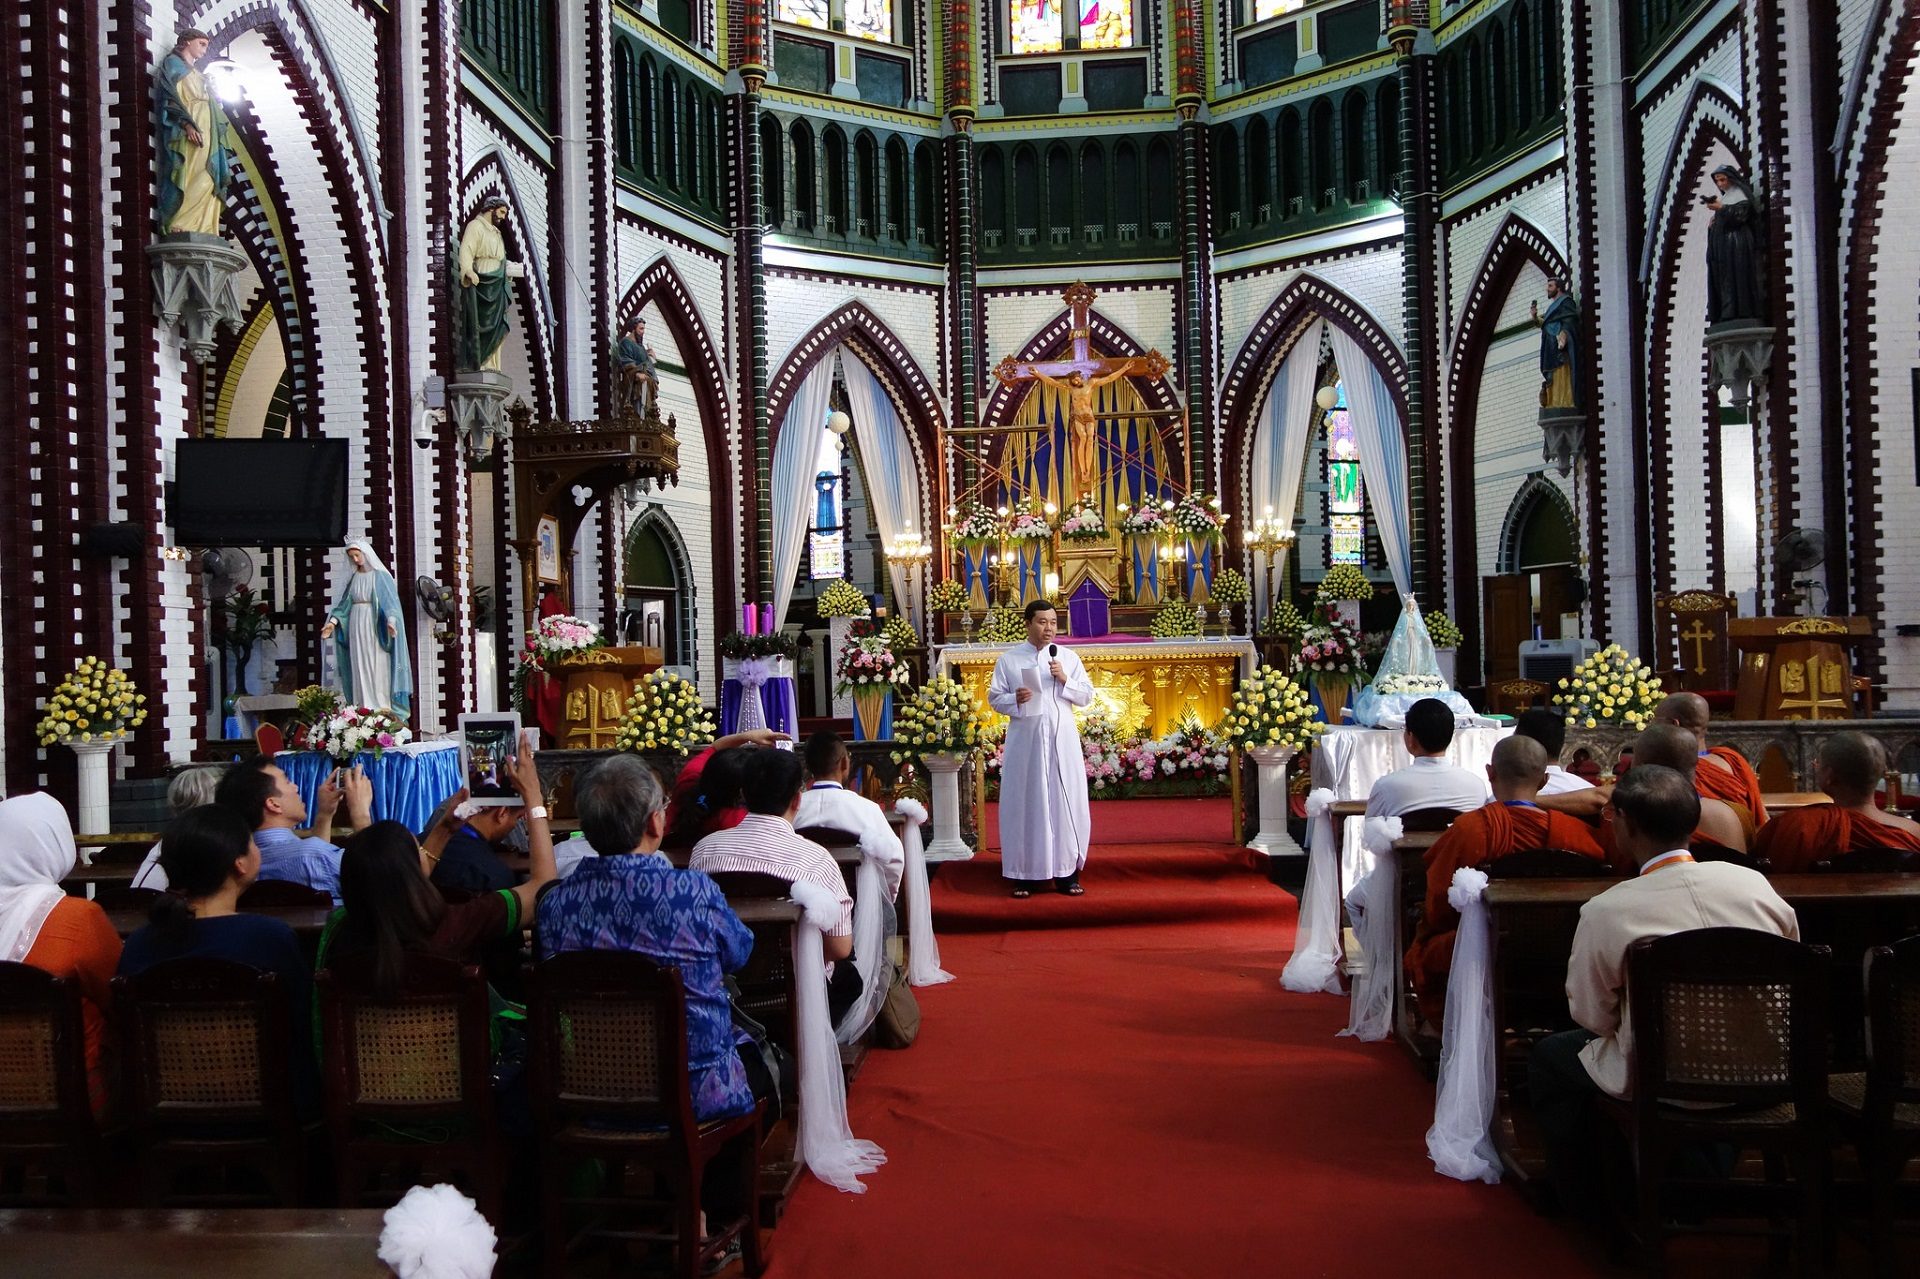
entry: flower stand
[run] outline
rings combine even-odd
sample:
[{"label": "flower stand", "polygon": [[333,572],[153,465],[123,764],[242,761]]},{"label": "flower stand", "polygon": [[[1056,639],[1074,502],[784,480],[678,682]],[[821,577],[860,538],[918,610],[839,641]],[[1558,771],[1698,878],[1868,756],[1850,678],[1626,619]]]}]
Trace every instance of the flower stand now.
[{"label": "flower stand", "polygon": [[967,757],[963,755],[942,753],[925,756],[923,762],[929,775],[931,789],[933,838],[925,850],[925,856],[930,861],[971,859],[973,851],[962,836],[959,781],[959,775]]},{"label": "flower stand", "polygon": [[109,740],[71,741],[67,743],[77,756],[79,805],[77,831],[82,835],[108,833],[111,829],[109,790],[111,774],[111,756],[118,738]]},{"label": "flower stand", "polygon": [[1247,749],[1247,754],[1255,761],[1257,778],[1258,828],[1248,847],[1267,856],[1299,856],[1305,853],[1288,832],[1287,765],[1296,752],[1293,746],[1255,746]]},{"label": "flower stand", "polygon": [[[844,649],[854,618],[846,617],[833,617],[828,619],[829,633],[829,660]],[[855,714],[851,695],[835,690],[831,700],[831,713],[834,718],[848,718]]]},{"label": "flower stand", "polygon": [[1435,651],[1441,677],[1445,680],[1449,688],[1457,688],[1456,677],[1458,648],[1449,647],[1441,648],[1437,647]]},{"label": "flower stand", "polygon": [[1342,711],[1349,703],[1352,686],[1350,676],[1308,671],[1308,675],[1311,680],[1313,699],[1319,707],[1323,717],[1328,724],[1337,726],[1343,722]]},{"label": "flower stand", "polygon": [[874,741],[890,739],[892,734],[892,689],[890,685],[873,684],[855,686],[851,694],[853,729],[854,741]]}]

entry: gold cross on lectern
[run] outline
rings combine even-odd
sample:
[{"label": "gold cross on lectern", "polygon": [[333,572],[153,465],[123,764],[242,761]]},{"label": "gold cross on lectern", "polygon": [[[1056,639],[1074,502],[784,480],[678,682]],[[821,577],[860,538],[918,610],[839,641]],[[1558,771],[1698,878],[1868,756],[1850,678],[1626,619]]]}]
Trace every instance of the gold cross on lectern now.
[{"label": "gold cross on lectern", "polygon": [[1705,642],[1717,638],[1717,633],[1705,627],[1702,621],[1696,617],[1690,630],[1681,633],[1680,638],[1684,641],[1692,641],[1695,649],[1695,663],[1692,669],[1696,675],[1704,675],[1707,669],[1705,664],[1704,651]]}]

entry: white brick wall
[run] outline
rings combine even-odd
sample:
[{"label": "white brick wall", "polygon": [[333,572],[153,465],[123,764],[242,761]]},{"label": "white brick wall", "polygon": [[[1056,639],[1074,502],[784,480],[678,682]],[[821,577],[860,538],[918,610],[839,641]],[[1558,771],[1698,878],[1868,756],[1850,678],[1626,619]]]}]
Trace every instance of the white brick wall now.
[{"label": "white brick wall", "polygon": [[1917,96],[1909,87],[1888,156],[1883,226],[1891,232],[1877,246],[1872,322],[1869,328],[1875,382],[1873,406],[1856,406],[1856,431],[1868,422],[1881,503],[1878,521],[1862,534],[1879,538],[1882,598],[1879,623],[1884,644],[1887,706],[1913,713],[1920,710],[1920,639],[1896,636],[1896,625],[1920,622],[1920,577],[1911,567],[1920,561],[1920,483],[1916,483],[1915,423],[1911,370],[1920,367],[1920,311],[1916,310],[1916,281],[1920,279],[1920,242],[1906,227],[1900,211],[1903,195],[1920,188],[1920,121],[1916,121]]}]

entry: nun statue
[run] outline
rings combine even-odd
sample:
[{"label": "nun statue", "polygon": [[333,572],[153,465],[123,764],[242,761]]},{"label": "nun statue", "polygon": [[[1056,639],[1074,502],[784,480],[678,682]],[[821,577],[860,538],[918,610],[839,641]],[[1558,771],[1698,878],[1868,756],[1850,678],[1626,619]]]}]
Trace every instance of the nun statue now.
[{"label": "nun statue", "polygon": [[1740,320],[1764,323],[1769,313],[1764,267],[1765,210],[1756,202],[1750,182],[1734,166],[1722,165],[1711,174],[1717,192],[1701,198],[1704,205],[1713,215],[1708,228],[1708,325]]},{"label": "nun statue", "polygon": [[345,550],[353,569],[321,632],[321,639],[333,638],[344,699],[351,705],[393,710],[404,717],[410,715],[413,690],[404,614],[394,579],[366,540],[348,541]]}]

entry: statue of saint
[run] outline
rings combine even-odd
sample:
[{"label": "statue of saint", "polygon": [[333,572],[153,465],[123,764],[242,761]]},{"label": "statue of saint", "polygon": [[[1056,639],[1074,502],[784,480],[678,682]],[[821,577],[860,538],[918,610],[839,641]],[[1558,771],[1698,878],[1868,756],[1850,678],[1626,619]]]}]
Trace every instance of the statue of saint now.
[{"label": "statue of saint", "polygon": [[404,717],[410,715],[413,689],[404,613],[394,579],[366,540],[348,541],[345,551],[353,569],[321,632],[321,640],[333,639],[344,700],[354,706],[391,709]]},{"label": "statue of saint", "polygon": [[654,355],[646,344],[644,319],[636,317],[616,343],[614,351],[614,366],[617,402],[641,417],[657,411],[658,373]]},{"label": "statue of saint", "polygon": [[464,231],[458,246],[456,268],[459,289],[456,369],[497,372],[501,366],[500,351],[510,327],[508,318],[512,303],[509,279],[524,276],[523,264],[506,258],[506,246],[500,227],[507,219],[508,203],[498,194],[486,197]]},{"label": "statue of saint", "polygon": [[1070,479],[1072,487],[1070,498],[1093,495],[1098,481],[1097,424],[1093,396],[1095,390],[1126,375],[1127,369],[1123,367],[1108,374],[1090,379],[1079,371],[1072,372],[1063,379],[1052,377],[1035,370],[1034,377],[1048,387],[1065,392],[1068,396],[1070,440]]},{"label": "statue of saint", "polygon": [[196,68],[209,46],[209,36],[195,28],[179,31],[173,51],[159,63],[154,74],[160,121],[159,140],[161,160],[156,214],[162,235],[189,233],[214,236],[220,235],[224,196],[231,176],[227,121],[203,74]]},{"label": "statue of saint", "polygon": [[1547,283],[1548,306],[1543,315],[1537,302],[1530,304],[1530,320],[1540,331],[1540,368],[1542,379],[1539,402],[1542,409],[1579,409],[1579,314],[1577,302],[1558,279],[1549,279]]},{"label": "statue of saint", "polygon": [[1769,312],[1763,269],[1764,208],[1754,199],[1750,183],[1733,166],[1721,166],[1711,175],[1719,194],[1703,197],[1703,205],[1713,213],[1708,230],[1708,325],[1737,320],[1766,321]]}]

